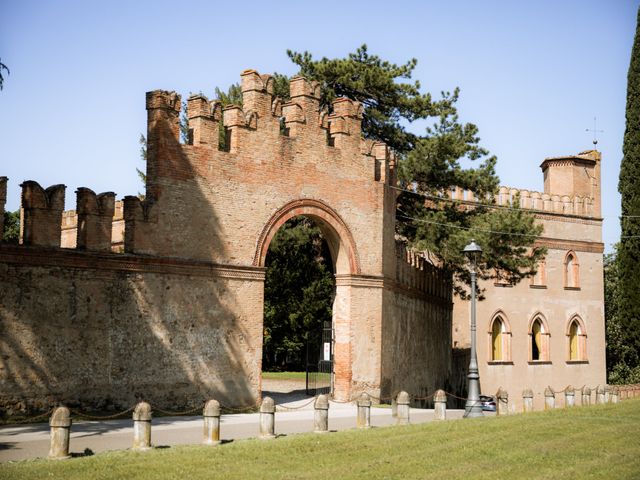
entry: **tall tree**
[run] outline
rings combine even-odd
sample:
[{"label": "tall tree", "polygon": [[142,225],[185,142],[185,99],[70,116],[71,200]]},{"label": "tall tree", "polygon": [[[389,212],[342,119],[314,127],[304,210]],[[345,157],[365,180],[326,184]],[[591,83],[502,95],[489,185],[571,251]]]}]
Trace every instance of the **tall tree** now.
[{"label": "tall tree", "polygon": [[[321,105],[330,109],[332,99],[342,96],[361,102],[364,107],[362,129],[365,137],[383,141],[395,151],[399,158],[399,173],[403,189],[398,199],[398,232],[416,249],[429,251],[436,263],[451,272],[456,277],[457,292],[464,295],[461,285],[469,282],[469,275],[461,249],[474,237],[484,249],[478,272],[481,278],[508,278],[514,283],[533,274],[539,261],[546,253],[545,249],[531,249],[543,227],[535,224],[533,215],[519,208],[519,200],[515,198],[510,208],[495,208],[493,199],[499,184],[495,169],[496,158],[479,145],[478,130],[474,124],[459,122],[456,106],[459,96],[457,87],[452,93],[446,92],[437,100],[422,92],[419,81],[409,82],[417,63],[414,58],[402,65],[397,65],[370,54],[365,44],[345,58],[314,60],[309,52],[287,52],[291,60],[300,67],[300,74],[321,84]],[[447,201],[445,193],[454,186],[469,190],[486,205],[469,208]],[[421,136],[406,127],[417,120],[434,121]],[[475,168],[463,168],[463,163],[477,164]]]},{"label": "tall tree", "polygon": [[625,316],[619,314],[620,296],[620,280],[619,257],[616,253],[620,246],[616,244],[614,253],[604,255],[604,291],[607,374],[609,384],[640,383],[640,365],[633,366],[633,359],[636,355],[632,345],[627,341]]},{"label": "tall tree", "polygon": [[627,358],[624,359],[627,366],[631,368],[640,365],[640,283],[637,277],[638,265],[640,265],[640,184],[638,180],[640,176],[640,8],[638,12],[636,33],[632,49],[627,82],[626,129],[624,134],[623,153],[618,188],[621,195],[621,239],[618,252],[619,290],[617,313],[619,317],[626,345],[630,348]]}]

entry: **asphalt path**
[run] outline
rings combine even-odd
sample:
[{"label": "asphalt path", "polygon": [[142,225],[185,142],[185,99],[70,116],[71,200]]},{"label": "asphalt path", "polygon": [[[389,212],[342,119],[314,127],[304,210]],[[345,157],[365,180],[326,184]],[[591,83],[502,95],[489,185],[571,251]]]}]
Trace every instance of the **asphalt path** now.
[{"label": "asphalt path", "polygon": [[[102,421],[78,421],[71,424],[70,450],[74,456],[81,456],[86,451],[96,453],[112,450],[130,449],[133,439],[133,421],[129,419]],[[0,428],[0,462],[20,460],[47,456],[50,442],[50,433],[48,423],[15,426],[7,426]],[[203,441],[203,420],[201,416],[189,417],[162,417],[152,419],[152,444],[157,448],[189,444],[197,444]],[[226,442],[259,436],[259,413],[222,415],[221,420],[221,439]],[[311,407],[298,410],[277,412],[275,419],[275,432],[277,436],[288,435],[313,431],[313,420],[314,412]],[[353,404],[342,404],[331,402],[329,412],[329,430],[336,431],[356,428],[356,415],[357,407]],[[381,427],[394,425],[396,420],[391,414],[391,408],[372,408],[371,409],[371,427]],[[423,423],[433,420],[433,409],[410,409],[410,423]],[[447,410],[447,419],[462,418],[463,410]],[[295,404],[289,404],[290,408],[295,408]]]},{"label": "asphalt path", "polygon": [[[279,436],[313,432],[313,397],[307,396],[300,380],[264,380],[263,382],[263,395],[272,397],[277,405],[275,421],[275,434]],[[74,456],[131,448],[133,440],[133,419],[94,421],[74,421],[71,427],[70,452]],[[50,443],[50,431],[48,423],[0,426],[0,463],[48,456]],[[203,416],[153,417],[151,440],[154,447],[159,448],[202,443],[204,435]],[[220,435],[223,443],[244,439],[259,437],[259,413],[221,415]],[[353,403],[341,403],[331,401],[329,411],[329,431],[338,431],[356,428],[357,406]],[[389,408],[372,406],[371,411],[371,424],[373,428],[395,425],[396,419]],[[410,413],[410,423],[425,423],[433,420],[433,409],[412,409]],[[464,411],[448,409],[447,419],[461,419]]]}]

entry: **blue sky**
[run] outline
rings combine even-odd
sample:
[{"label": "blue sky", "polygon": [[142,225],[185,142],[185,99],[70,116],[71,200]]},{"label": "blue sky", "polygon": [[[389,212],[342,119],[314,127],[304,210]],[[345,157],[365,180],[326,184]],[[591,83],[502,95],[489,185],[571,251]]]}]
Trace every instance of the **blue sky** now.
[{"label": "blue sky", "polygon": [[432,94],[461,87],[459,107],[462,120],[478,124],[482,145],[498,156],[498,172],[504,185],[542,191],[540,164],[545,157],[576,153],[591,148],[593,117],[598,117],[599,147],[603,155],[603,195],[604,239],[607,249],[619,238],[620,202],[617,185],[625,122],[626,78],[639,0],[563,1],[398,1],[394,2],[362,1],[180,2],[150,1],[119,2],[3,0],[0,4],[0,57],[11,71],[0,94],[0,174],[10,177],[7,208],[13,210],[19,206],[19,183],[30,178],[46,186],[62,182],[67,185],[67,209],[75,208],[75,188],[84,186],[100,191],[115,191],[119,198],[142,190],[135,168],[144,168],[139,156],[138,136],[145,131],[144,93],[157,87],[185,94],[201,91],[211,97],[214,89],[237,82],[243,69],[292,74],[296,71],[285,54],[286,49],[308,50],[316,56],[341,57],[366,42],[370,52],[400,64],[412,57],[419,59],[414,77]]}]

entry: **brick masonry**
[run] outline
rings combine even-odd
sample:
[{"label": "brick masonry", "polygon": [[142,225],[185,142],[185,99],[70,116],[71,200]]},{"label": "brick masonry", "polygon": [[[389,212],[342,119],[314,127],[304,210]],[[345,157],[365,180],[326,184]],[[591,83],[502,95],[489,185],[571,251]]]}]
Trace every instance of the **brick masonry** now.
[{"label": "brick masonry", "polygon": [[[129,195],[120,205],[110,192],[99,194],[79,187],[76,214],[63,214],[64,185],[44,188],[32,181],[23,183],[23,245],[0,245],[0,325],[0,404],[14,410],[42,407],[56,401],[95,407],[124,407],[141,398],[166,407],[193,406],[212,396],[233,407],[253,404],[260,398],[264,265],[268,243],[286,219],[305,214],[317,222],[329,244],[337,279],[333,318],[335,334],[335,398],[346,401],[364,390],[376,396],[390,396],[399,386],[399,378],[418,391],[441,385],[450,371],[451,319],[451,292],[447,279],[425,262],[395,248],[395,159],[385,145],[361,139],[361,106],[347,99],[337,99],[330,114],[320,111],[318,86],[299,77],[291,81],[291,102],[273,98],[271,77],[249,70],[242,73],[243,108],[231,106],[224,109],[198,94],[187,101],[191,145],[179,144],[180,97],[171,91],[147,92],[148,131],[147,188],[145,200]],[[108,219],[115,215],[121,228],[111,228],[111,240],[122,238],[125,254],[109,251]],[[230,142],[229,152],[218,150],[218,129],[225,128]],[[281,119],[289,135],[281,134]]]}]

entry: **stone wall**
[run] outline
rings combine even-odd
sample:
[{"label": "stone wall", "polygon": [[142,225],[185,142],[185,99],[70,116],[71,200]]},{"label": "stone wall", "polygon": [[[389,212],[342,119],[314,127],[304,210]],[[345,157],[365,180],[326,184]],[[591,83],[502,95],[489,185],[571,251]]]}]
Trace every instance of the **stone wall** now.
[{"label": "stone wall", "polygon": [[[395,396],[400,389],[408,392],[414,397],[432,397],[435,390],[448,387],[452,367],[451,358],[451,319],[452,297],[451,280],[441,271],[414,253],[399,246],[396,257],[396,274],[394,280],[385,291],[385,312],[382,331],[382,393],[384,397]],[[419,402],[430,404],[432,400]]]},{"label": "stone wall", "polygon": [[261,358],[262,328],[252,320],[261,317],[264,271],[256,268],[214,268],[193,262],[134,257],[123,255],[57,251],[0,245],[0,353],[0,404],[11,410],[46,408],[55,402],[104,408],[126,408],[142,398],[167,407],[196,406],[212,396],[229,405],[253,405],[260,396],[260,378],[255,369]]}]

